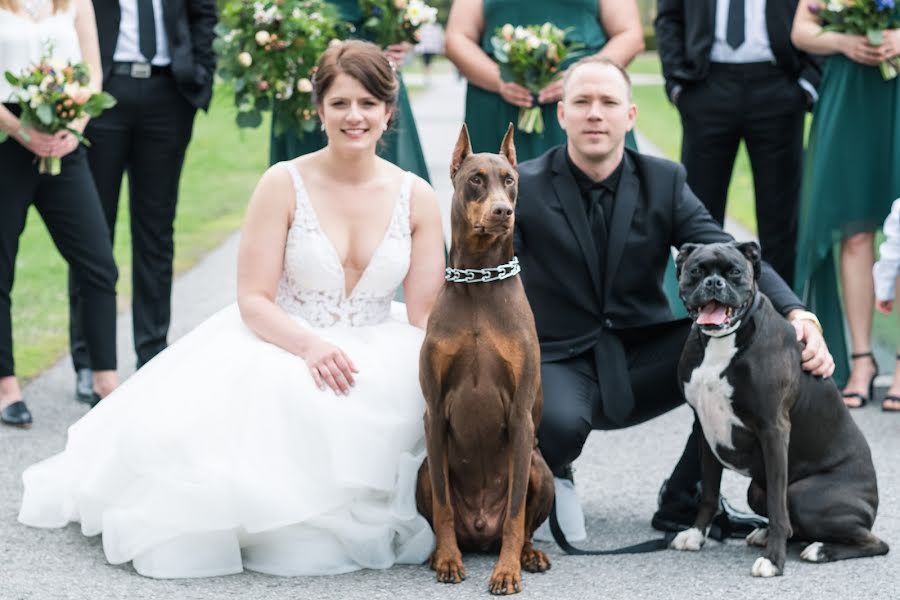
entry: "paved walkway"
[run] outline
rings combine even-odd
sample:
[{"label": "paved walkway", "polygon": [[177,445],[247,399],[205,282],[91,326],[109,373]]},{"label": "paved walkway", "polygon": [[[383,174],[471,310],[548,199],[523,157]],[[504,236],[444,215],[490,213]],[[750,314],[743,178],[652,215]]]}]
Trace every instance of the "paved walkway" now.
[{"label": "paved walkway", "polygon": [[[454,599],[483,598],[494,559],[486,556],[467,556],[468,580],[457,586],[438,585],[427,567],[410,566],[331,577],[281,578],[250,573],[210,579],[171,581],[150,580],[137,575],[130,566],[106,565],[99,538],[84,538],[76,524],[60,530],[36,530],[19,525],[15,520],[21,493],[21,471],[28,465],[64,448],[66,428],[86,411],[72,399],[73,375],[67,358],[30,384],[25,391],[37,423],[29,432],[0,427],[0,600],[68,598],[78,599],[225,598],[282,599],[317,598],[416,599],[427,597]],[[700,554],[661,552],[649,555],[596,558],[563,556],[552,543],[541,546],[551,554],[554,567],[544,575],[525,575],[523,598],[683,599],[836,598],[897,599],[900,586],[898,555],[826,565],[801,564],[796,546],[790,549],[786,577],[761,582],[748,576],[757,553],[738,540],[721,544],[713,542]],[[593,433],[576,465],[576,479],[588,518],[589,546],[615,547],[656,536],[649,526],[658,488],[680,454],[691,423],[690,409],[683,407],[649,423],[620,432]],[[461,123],[462,86],[450,76],[435,76],[431,87],[415,97],[414,107],[434,184],[446,212],[450,196],[448,160]],[[172,338],[179,337],[221,307],[234,300],[236,235],[174,284]],[[871,407],[852,413],[869,439],[879,476],[882,505],[875,532],[900,548],[900,419]],[[119,319],[121,365],[133,365],[129,315]],[[740,506],[747,483],[745,478],[726,472],[724,493]],[[242,152],[265,152],[263,148],[241,148]]]}]

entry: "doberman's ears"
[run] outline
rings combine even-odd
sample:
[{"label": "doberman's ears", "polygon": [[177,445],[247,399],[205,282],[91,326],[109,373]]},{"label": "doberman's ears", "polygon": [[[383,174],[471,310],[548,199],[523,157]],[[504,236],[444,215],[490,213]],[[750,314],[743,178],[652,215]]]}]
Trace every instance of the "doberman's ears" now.
[{"label": "doberman's ears", "polygon": [[462,127],[452,155],[450,170],[451,179],[454,177],[466,157],[472,154],[472,149],[468,132],[465,122]]},{"label": "doberman's ears", "polygon": [[514,169],[517,165],[516,151],[514,143],[514,128],[512,123],[510,122],[506,133],[501,143],[500,153],[506,157]]}]

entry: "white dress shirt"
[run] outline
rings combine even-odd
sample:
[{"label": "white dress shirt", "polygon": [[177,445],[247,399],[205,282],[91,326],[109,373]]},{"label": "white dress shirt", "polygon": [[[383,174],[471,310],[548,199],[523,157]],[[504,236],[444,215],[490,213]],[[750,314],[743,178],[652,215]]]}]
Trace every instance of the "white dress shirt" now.
[{"label": "white dress shirt", "polygon": [[34,21],[24,14],[15,13],[0,7],[0,102],[18,102],[13,96],[13,88],[3,75],[7,70],[17,75],[31,66],[38,63],[48,47],[53,49],[51,58],[63,62],[77,63],[83,61],[78,37],[74,24],[76,12],[75,2],[71,2],[68,8],[54,13],[39,21]]},{"label": "white dress shirt", "polygon": [[873,274],[875,285],[875,295],[878,300],[894,300],[897,278],[900,273],[900,198],[894,201],[890,214],[883,224],[885,239],[880,246],[879,251],[880,258],[873,267]]},{"label": "white dress shirt", "polygon": [[[137,0],[119,0],[121,11],[119,34],[113,58],[114,62],[130,62],[147,63],[146,59],[139,50]],[[167,66],[171,62],[167,37],[163,17],[162,0],[152,0],[156,32],[157,52],[151,63],[157,66]]]},{"label": "white dress shirt", "polygon": [[[745,0],[745,38],[743,44],[736,49],[731,48],[726,41],[727,21],[731,0],[717,0],[716,7],[715,35],[711,53],[711,62],[730,63],[775,62],[775,58],[772,52],[766,24],[766,0]],[[777,2],[786,0],[773,0]]]}]

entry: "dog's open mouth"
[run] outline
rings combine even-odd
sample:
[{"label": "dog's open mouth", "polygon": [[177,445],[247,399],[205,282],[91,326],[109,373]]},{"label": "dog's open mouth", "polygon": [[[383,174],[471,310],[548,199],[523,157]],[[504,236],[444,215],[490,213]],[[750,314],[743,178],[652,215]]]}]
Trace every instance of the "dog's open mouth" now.
[{"label": "dog's open mouth", "polygon": [[734,317],[741,312],[744,306],[734,307],[713,300],[701,306],[688,307],[691,318],[700,326],[707,329],[722,329],[732,325]]}]

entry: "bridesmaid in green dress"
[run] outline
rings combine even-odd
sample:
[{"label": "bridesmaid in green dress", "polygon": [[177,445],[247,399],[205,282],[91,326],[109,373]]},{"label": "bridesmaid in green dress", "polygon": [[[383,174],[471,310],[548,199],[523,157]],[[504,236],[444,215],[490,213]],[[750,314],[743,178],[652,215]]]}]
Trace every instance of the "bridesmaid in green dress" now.
[{"label": "bridesmaid in green dress", "polygon": [[[540,24],[548,21],[559,27],[570,30],[567,39],[582,44],[583,48],[564,63],[563,68],[585,55],[601,54],[625,66],[644,48],[642,29],[635,0],[559,0],[551,2],[528,0],[455,0],[449,16],[446,38],[447,54],[468,81],[465,116],[474,152],[496,152],[509,122],[517,123],[519,107],[532,105],[533,97],[523,86],[501,80],[499,68],[492,57],[491,38],[497,28],[509,22],[514,26]],[[556,103],[561,97],[561,82],[557,81],[543,89],[536,99],[541,106],[545,129],[543,134],[516,132],[515,140],[518,159],[524,161],[538,156],[550,148],[565,142],[565,134],[559,127],[556,117]],[[633,135],[629,134],[628,146],[635,148]]]},{"label": "bridesmaid in green dress", "polygon": [[[892,201],[900,196],[900,78],[884,81],[876,65],[886,58],[900,55],[900,29],[885,31],[885,43],[877,47],[869,46],[865,37],[823,31],[819,20],[801,1],[795,15],[792,38],[797,47],[811,53],[827,55],[818,102],[815,107],[804,167],[801,199],[796,276],[798,294],[819,317],[836,364],[835,380],[844,387],[845,403],[852,408],[864,405],[871,397],[873,379],[878,369],[871,351],[871,335],[874,295],[872,268],[874,261],[874,237],[890,210]],[[848,358],[841,307],[841,297],[851,339],[852,354]],[[836,242],[840,245],[838,268],[833,253]]]},{"label": "bridesmaid in green dress", "polygon": [[[398,71],[400,89],[395,122],[382,138],[378,155],[404,169],[413,172],[427,181],[430,180],[408,96],[402,77]],[[325,134],[318,129],[299,137],[294,132],[288,131],[281,135],[276,135],[273,128],[270,141],[270,165],[321,149],[326,145]],[[330,0],[331,4],[336,6],[342,19],[353,23],[359,32],[362,21],[362,17],[357,0]],[[386,54],[397,64],[401,64],[406,48],[398,44],[388,49]]]}]

